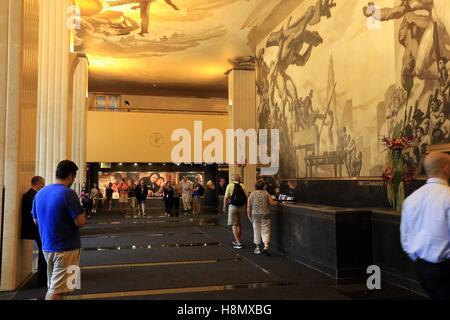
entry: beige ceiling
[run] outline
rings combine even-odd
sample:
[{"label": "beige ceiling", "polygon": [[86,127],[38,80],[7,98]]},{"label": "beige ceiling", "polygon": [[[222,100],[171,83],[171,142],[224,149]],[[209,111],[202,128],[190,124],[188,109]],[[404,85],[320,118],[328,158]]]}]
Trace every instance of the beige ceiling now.
[{"label": "beige ceiling", "polygon": [[[230,67],[228,60],[235,57],[252,55],[257,44],[261,40],[287,16],[302,0],[144,0],[137,1],[124,0],[74,0],[81,9],[81,26],[75,37],[75,51],[86,53],[90,62],[90,91],[96,91],[135,94],[210,97],[227,97],[227,81],[224,74]],[[148,33],[144,33],[147,23],[142,23],[141,12],[145,13],[145,2],[149,3],[149,14]],[[175,10],[171,3],[180,10]]]}]

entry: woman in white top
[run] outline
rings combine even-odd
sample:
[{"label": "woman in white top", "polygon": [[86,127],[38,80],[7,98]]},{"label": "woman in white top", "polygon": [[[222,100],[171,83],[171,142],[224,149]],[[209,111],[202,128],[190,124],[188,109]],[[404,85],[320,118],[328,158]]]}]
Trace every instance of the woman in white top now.
[{"label": "woman in white top", "polygon": [[264,190],[265,186],[264,182],[260,181],[255,184],[256,191],[252,192],[248,198],[247,213],[250,222],[252,222],[254,231],[254,242],[256,246],[254,253],[257,254],[261,254],[260,246],[262,237],[264,245],[263,253],[267,256],[269,256],[270,232],[271,221],[270,212],[270,206],[278,204],[272,198],[268,192]]}]

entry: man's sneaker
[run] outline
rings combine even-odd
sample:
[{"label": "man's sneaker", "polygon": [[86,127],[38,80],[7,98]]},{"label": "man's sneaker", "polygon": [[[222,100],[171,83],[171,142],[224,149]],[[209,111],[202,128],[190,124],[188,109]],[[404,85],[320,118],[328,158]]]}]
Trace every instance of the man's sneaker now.
[{"label": "man's sneaker", "polygon": [[259,255],[260,253],[261,255],[261,251],[259,247],[257,247],[254,251],[254,253]]}]

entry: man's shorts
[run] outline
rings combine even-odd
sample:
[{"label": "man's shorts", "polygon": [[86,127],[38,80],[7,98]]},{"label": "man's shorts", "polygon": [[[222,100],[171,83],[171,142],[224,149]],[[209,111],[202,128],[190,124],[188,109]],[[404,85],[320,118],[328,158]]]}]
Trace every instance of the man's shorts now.
[{"label": "man's shorts", "polygon": [[45,252],[44,250],[44,255],[47,262],[48,290],[49,293],[54,294],[60,294],[64,293],[73,292],[75,289],[69,289],[68,284],[69,279],[74,275],[73,270],[71,274],[68,267],[75,266],[79,267],[80,263],[80,249],[70,251],[62,252]]},{"label": "man's shorts", "polygon": [[239,206],[241,207],[235,206],[230,204],[228,210],[228,225],[230,226],[237,225],[241,225],[242,223],[243,218],[246,213],[246,206]]},{"label": "man's shorts", "polygon": [[126,195],[120,195],[119,202],[120,203],[127,203],[128,201],[128,195],[124,194]]}]

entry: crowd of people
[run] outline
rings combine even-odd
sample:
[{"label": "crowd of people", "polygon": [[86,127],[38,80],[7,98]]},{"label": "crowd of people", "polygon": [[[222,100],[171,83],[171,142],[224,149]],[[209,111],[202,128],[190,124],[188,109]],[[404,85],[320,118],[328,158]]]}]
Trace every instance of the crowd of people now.
[{"label": "crowd of people", "polygon": [[[162,184],[157,184],[157,181],[154,182],[157,187],[151,185],[147,185],[146,179],[140,179],[138,183],[133,179],[122,178],[116,189],[119,195],[119,211],[126,216],[135,218],[146,217],[146,201],[149,196],[158,196],[162,198],[164,202],[166,216],[179,216],[180,201],[183,206],[184,215],[188,215],[190,211],[195,215],[201,214],[201,199],[205,193],[205,188],[200,177],[196,176],[193,182],[185,175],[178,184],[173,180],[164,181]],[[81,189],[79,197],[88,219],[97,212],[100,203],[110,214],[112,211],[114,188],[111,182],[105,186],[104,196],[95,182],[89,191],[86,183],[83,183]],[[217,195],[225,193],[224,188],[225,179],[220,179],[217,190],[215,184],[210,180],[206,185],[206,189],[214,191]],[[154,183],[151,175],[149,182]],[[165,179],[161,177],[157,179]]]}]

